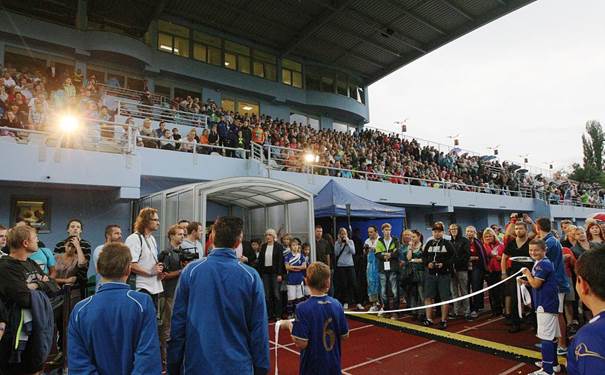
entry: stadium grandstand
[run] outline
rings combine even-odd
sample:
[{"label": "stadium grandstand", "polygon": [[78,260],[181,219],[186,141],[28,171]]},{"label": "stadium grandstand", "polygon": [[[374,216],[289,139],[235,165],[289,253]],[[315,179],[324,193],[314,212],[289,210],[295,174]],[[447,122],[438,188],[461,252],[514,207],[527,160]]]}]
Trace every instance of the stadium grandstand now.
[{"label": "stadium grandstand", "polygon": [[[102,272],[96,263],[103,245],[124,240],[130,248],[155,250],[162,280],[134,263],[135,287],[161,299],[152,290],[140,287],[138,278],[151,277],[168,291],[168,274],[195,258],[183,258],[185,244],[192,244],[196,258],[208,256],[222,222],[218,217],[235,216],[242,219],[243,243],[236,253],[240,261],[256,267],[265,283],[271,331],[275,322],[294,314],[293,299],[278,290],[275,297],[267,283],[274,276],[272,263],[263,263],[254,244],[266,251],[299,246],[306,259],[336,264],[335,294],[344,306],[371,312],[383,307],[381,315],[353,316],[349,320],[352,341],[343,345],[343,374],[396,373],[410,359],[397,356],[410,351],[441,357],[444,362],[434,363],[419,355],[416,374],[454,369],[463,374],[499,374],[535,370],[534,361],[541,359],[532,330],[512,319],[510,288],[499,288],[502,255],[515,238],[515,220],[539,228],[538,218],[548,218],[553,230],[586,228],[591,247],[605,240],[595,215],[604,209],[605,193],[599,185],[580,184],[556,172],[479,153],[366,126],[369,121],[369,85],[455,39],[528,4],[534,0],[171,0],[3,0],[0,4],[0,155],[5,162],[0,180],[0,257],[12,258],[14,241],[7,244],[7,227],[17,237],[21,225],[35,228],[40,242],[36,263],[61,288],[50,301],[62,300],[51,352],[43,366],[47,374],[67,369],[70,356],[67,331],[70,312],[76,302],[93,294]],[[395,288],[386,292],[385,281],[369,275],[375,249],[363,245],[369,231],[387,228],[402,246],[399,268],[418,257],[410,249],[451,225],[461,229],[476,228],[487,258],[478,280],[468,280],[455,297],[490,287],[461,312],[456,304],[450,326],[433,327],[427,314],[383,314],[391,301],[395,307],[417,308],[425,303],[411,272],[397,271]],[[265,343],[280,355],[266,362],[272,372],[278,362],[282,374],[297,373],[299,351],[283,330],[280,337],[271,332]],[[566,330],[573,332],[588,319],[577,298],[565,308]],[[166,357],[166,320],[158,312],[163,370],[172,373]],[[175,269],[168,272],[169,258],[158,259],[158,250],[183,249]],[[574,252],[589,241],[572,231],[561,233]],[[349,237],[358,255],[334,257],[340,238],[346,245]],[[5,277],[0,282],[1,313],[12,297]],[[20,373],[1,360],[0,373]],[[510,323],[519,335],[511,339],[505,322]],[[472,260],[464,277],[473,277]],[[479,328],[492,324],[487,334]]]}]

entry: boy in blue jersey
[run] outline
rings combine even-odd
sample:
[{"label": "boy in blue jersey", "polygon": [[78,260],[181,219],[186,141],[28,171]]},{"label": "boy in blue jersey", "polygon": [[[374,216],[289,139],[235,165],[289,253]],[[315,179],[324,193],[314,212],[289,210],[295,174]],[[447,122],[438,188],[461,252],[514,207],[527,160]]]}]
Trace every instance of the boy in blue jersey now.
[{"label": "boy in blue jersey", "polygon": [[307,266],[307,261],[301,252],[300,242],[296,239],[292,239],[290,247],[290,252],[285,256],[284,261],[287,272],[287,289],[288,299],[287,310],[289,318],[292,318],[297,304],[303,301],[304,295],[304,277]]},{"label": "boy in blue jersey", "polygon": [[311,293],[310,299],[298,305],[296,311],[296,318],[294,322],[287,320],[287,326],[291,333],[295,345],[302,350],[301,354],[300,375],[341,375],[341,341],[348,338],[349,332],[348,325],[342,305],[335,299],[327,295],[330,285],[330,269],[326,264],[319,262],[314,262],[307,269],[306,281]]},{"label": "boy in blue jersey", "polygon": [[161,374],[162,369],[155,308],[149,295],[131,290],[126,281],[130,273],[132,260],[129,248],[122,243],[110,243],[105,245],[99,256],[97,270],[102,277],[102,283],[96,294],[81,301],[75,306],[71,314],[68,331],[68,365],[70,374],[97,374],[101,375],[130,374]]},{"label": "boy in blue jersey", "polygon": [[533,239],[529,245],[529,253],[535,262],[531,272],[527,268],[523,268],[523,275],[527,278],[527,282],[532,288],[532,303],[536,311],[537,323],[537,336],[541,341],[542,361],[535,364],[541,368],[530,375],[552,375],[554,371],[559,372],[561,367],[558,364],[556,338],[561,336],[558,320],[558,308],[559,302],[557,293],[558,291],[556,275],[551,261],[546,256],[546,245],[544,241],[540,239]]},{"label": "boy in blue jersey", "polygon": [[576,334],[568,348],[567,363],[567,372],[571,375],[605,374],[605,271],[605,250],[591,250],[583,253],[576,263],[576,289],[582,301],[592,312],[594,317],[583,327]]}]

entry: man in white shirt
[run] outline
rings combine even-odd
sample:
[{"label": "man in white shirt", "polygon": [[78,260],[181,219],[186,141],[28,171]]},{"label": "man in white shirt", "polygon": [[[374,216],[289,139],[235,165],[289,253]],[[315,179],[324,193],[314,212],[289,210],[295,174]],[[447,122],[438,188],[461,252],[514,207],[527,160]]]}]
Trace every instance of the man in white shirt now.
[{"label": "man in white shirt", "polygon": [[161,321],[162,312],[159,306],[160,296],[163,291],[162,279],[163,265],[158,262],[158,250],[156,241],[152,234],[159,228],[159,217],[156,209],[147,207],[142,209],[138,215],[134,226],[135,232],[128,236],[125,243],[129,248],[132,256],[132,262],[131,271],[136,275],[135,280],[135,287],[139,291],[150,295],[154,303],[159,321]]},{"label": "man in white shirt", "polygon": [[96,271],[97,264],[100,253],[104,246],[109,243],[118,243],[122,242],[122,232],[120,226],[116,224],[111,224],[105,227],[105,243],[96,247],[93,251],[87,274],[87,280],[95,276],[95,290],[98,289],[100,283],[101,277]]}]

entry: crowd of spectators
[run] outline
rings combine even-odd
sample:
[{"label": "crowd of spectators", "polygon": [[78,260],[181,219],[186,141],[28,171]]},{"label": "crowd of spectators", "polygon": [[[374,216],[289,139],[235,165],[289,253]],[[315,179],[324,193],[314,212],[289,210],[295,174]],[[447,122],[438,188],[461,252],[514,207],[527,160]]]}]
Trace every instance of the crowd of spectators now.
[{"label": "crowd of spectators", "polygon": [[[567,336],[573,336],[591,317],[588,309],[583,309],[575,290],[569,287],[575,282],[575,262],[584,252],[605,249],[605,224],[589,218],[584,227],[575,225],[569,220],[563,220],[561,232],[554,231],[547,219],[532,220],[528,215],[511,214],[510,221],[504,228],[494,225],[481,230],[472,226],[462,227],[454,223],[447,227],[441,222],[433,223],[431,237],[425,240],[419,231],[407,229],[398,236],[392,236],[397,229],[385,222],[380,228],[371,225],[365,238],[358,229],[351,233],[345,228],[339,228],[335,239],[318,224],[315,229],[316,259],[332,268],[333,282],[328,292],[341,302],[345,310],[370,310],[385,318],[400,319],[403,315],[389,311],[409,307],[419,308],[409,313],[415,320],[426,326],[438,325],[440,329],[447,329],[449,319],[475,320],[480,314],[503,315],[510,326],[510,334],[536,327],[531,313],[522,318],[517,315],[518,302],[514,279],[489,291],[489,305],[484,304],[483,293],[441,308],[440,319],[434,318],[435,308],[420,308],[439,300],[444,301],[478,291],[512,275],[524,266],[531,268],[529,245],[532,239],[538,238],[558,244],[558,258],[550,261],[561,264],[561,275],[566,284],[564,309],[560,311],[563,335],[559,342],[559,355],[566,354]],[[182,220],[168,227],[166,249],[159,249],[153,234],[159,227],[157,210],[144,208],[137,218],[133,233],[123,240],[121,227],[112,223],[105,229],[105,242],[94,249],[84,238],[84,225],[80,219],[70,219],[66,226],[66,238],[55,245],[53,251],[38,240],[35,229],[19,217],[12,230],[21,235],[23,248],[15,248],[15,242],[8,243],[7,228],[0,226],[0,306],[34,308],[19,296],[29,290],[43,291],[55,302],[59,295],[64,302],[51,305],[56,309],[72,309],[76,303],[104,285],[103,279],[97,273],[99,257],[108,245],[125,243],[132,260],[130,286],[151,296],[159,331],[158,345],[165,369],[175,293],[181,272],[189,262],[208,256],[215,248],[214,230],[210,228],[208,237],[202,238],[202,223]],[[305,284],[305,272],[310,263],[310,245],[291,235],[268,229],[264,238],[238,242],[234,249],[234,257],[256,270],[263,286],[268,317],[273,320],[292,317],[298,304],[308,298],[309,291]],[[60,314],[55,311],[58,344],[45,365],[62,363],[61,347],[67,331]],[[1,362],[0,366],[14,370],[20,365]],[[22,249],[27,257],[20,260],[16,258]],[[2,358],[9,358],[8,352],[2,352]],[[22,227],[29,228],[23,238]],[[12,336],[15,327],[6,330]],[[16,351],[3,346],[2,351]],[[72,315],[71,324],[78,323]]]},{"label": "crowd of spectators", "polygon": [[[140,147],[206,154],[213,153],[231,157],[248,158],[252,142],[263,146],[265,157],[272,159],[271,168],[348,178],[506,195],[542,198],[552,204],[573,204],[600,208],[605,201],[605,191],[597,184],[579,184],[556,173],[551,177],[532,175],[519,165],[490,157],[471,154],[456,148],[444,151],[430,145],[421,145],[418,141],[370,129],[361,129],[353,133],[314,128],[294,122],[289,122],[264,115],[244,114],[224,110],[211,100],[205,102],[191,96],[175,98],[164,105],[175,111],[165,112],[156,128],[143,109],[126,118],[122,127],[109,125],[115,121],[116,109],[93,75],[86,77],[77,70],[72,74],[58,73],[52,65],[46,70],[3,68],[0,80],[0,126],[0,135],[27,140],[27,134],[18,129],[48,130],[56,113],[76,113],[85,120],[86,134],[68,141],[64,146],[75,147],[109,141],[125,146],[130,134]],[[181,134],[179,128],[173,126],[182,112],[206,116],[207,127],[190,127],[186,134]],[[141,97],[141,104],[162,107],[162,104],[156,104],[147,90]],[[308,153],[317,158],[311,166],[304,162]],[[135,123],[135,117],[142,117],[142,123]]]}]

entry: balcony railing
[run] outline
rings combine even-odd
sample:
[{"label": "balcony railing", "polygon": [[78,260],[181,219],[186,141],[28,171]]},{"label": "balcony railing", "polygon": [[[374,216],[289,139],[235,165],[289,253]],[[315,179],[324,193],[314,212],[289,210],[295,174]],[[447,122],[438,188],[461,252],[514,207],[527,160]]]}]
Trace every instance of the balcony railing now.
[{"label": "balcony railing", "polygon": [[196,127],[207,128],[208,122],[208,116],[202,114],[184,111],[176,110],[164,107],[154,106],[150,106],[141,104],[122,101],[118,101],[117,115],[124,116],[130,116],[140,118],[148,118],[157,121],[165,121],[172,124]]},{"label": "balcony railing", "polygon": [[[97,84],[97,87],[108,95],[120,98],[133,100],[140,101],[142,97],[145,93],[141,91],[118,87],[111,86],[104,84]],[[151,99],[154,104],[162,105],[170,102],[169,98],[161,95],[155,94],[151,94]]]}]

